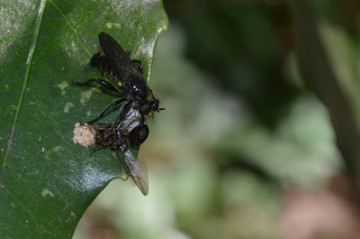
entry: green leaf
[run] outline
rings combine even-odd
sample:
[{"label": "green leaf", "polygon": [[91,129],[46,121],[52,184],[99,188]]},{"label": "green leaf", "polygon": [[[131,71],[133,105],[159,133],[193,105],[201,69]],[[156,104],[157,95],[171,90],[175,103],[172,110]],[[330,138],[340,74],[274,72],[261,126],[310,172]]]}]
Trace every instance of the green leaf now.
[{"label": "green leaf", "polygon": [[[141,60],[144,65],[144,77],[149,82],[153,55],[156,42],[161,31],[167,28],[167,18],[161,2],[156,0],[110,0],[106,1],[92,0],[69,1],[51,0],[6,1],[1,3],[0,14],[0,152],[1,181],[0,186],[0,238],[71,238],[76,226],[84,211],[109,181],[122,175],[122,167],[118,158],[111,150],[105,149],[94,152],[74,143],[72,139],[75,122],[91,120],[115,99],[114,95],[97,88],[70,87],[70,81],[84,81],[93,77],[104,78],[97,70],[90,67],[89,62],[92,54],[100,50],[97,33],[104,31],[114,37],[126,51],[132,51],[132,58]],[[118,111],[114,111],[107,118],[113,120]]]}]

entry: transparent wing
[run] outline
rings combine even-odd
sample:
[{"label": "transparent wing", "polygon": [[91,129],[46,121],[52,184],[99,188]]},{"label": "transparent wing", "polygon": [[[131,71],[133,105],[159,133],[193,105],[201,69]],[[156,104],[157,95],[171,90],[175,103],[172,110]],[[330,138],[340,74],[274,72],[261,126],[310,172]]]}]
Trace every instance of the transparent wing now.
[{"label": "transparent wing", "polygon": [[140,190],[145,196],[148,194],[148,175],[147,168],[144,162],[143,162],[135,157],[129,149],[126,149],[125,153],[121,150],[117,150],[125,170]]}]

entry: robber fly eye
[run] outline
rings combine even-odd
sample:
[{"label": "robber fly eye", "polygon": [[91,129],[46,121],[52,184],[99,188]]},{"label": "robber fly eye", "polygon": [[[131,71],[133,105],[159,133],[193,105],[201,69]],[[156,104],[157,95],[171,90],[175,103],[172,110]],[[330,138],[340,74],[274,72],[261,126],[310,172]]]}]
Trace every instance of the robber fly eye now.
[{"label": "robber fly eye", "polygon": [[140,107],[140,111],[141,115],[148,115],[150,113],[151,109],[151,107],[149,103],[145,103]]}]

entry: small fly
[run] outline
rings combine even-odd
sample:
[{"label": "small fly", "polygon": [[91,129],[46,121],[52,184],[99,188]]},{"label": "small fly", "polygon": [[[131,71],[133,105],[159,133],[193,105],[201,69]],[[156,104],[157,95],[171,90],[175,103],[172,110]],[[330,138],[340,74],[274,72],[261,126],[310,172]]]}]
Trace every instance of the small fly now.
[{"label": "small fly", "polygon": [[142,124],[135,127],[129,132],[120,127],[121,128],[116,128],[113,131],[109,130],[114,128],[112,123],[103,123],[99,124],[99,127],[94,127],[84,123],[83,124],[97,131],[95,137],[95,142],[98,146],[94,150],[105,147],[109,147],[112,149],[122,149],[124,152],[129,145],[129,144],[133,147],[138,147],[147,139],[149,132],[148,128],[146,124]]},{"label": "small fly", "polygon": [[142,116],[152,116],[154,113],[164,109],[159,107],[160,101],[154,96],[153,92],[147,85],[145,80],[142,76],[143,70],[143,65],[141,61],[137,60],[132,60],[130,57],[130,52],[125,52],[122,48],[111,36],[103,32],[99,34],[99,42],[104,54],[98,53],[94,54],[91,60],[91,65],[94,67],[99,68],[101,72],[113,78],[121,83],[121,88],[119,90],[107,81],[100,79],[91,79],[84,82],[72,82],[72,85],[85,86],[89,86],[93,83],[97,83],[103,87],[117,94],[119,98],[113,102],[97,117],[93,120],[92,120],[87,123],[91,124],[101,118],[110,108],[119,104],[122,104],[120,113],[114,124],[115,129],[127,113],[131,107],[138,110]]},{"label": "small fly", "polygon": [[91,127],[93,126],[87,125],[91,128],[96,130],[96,136],[95,134],[96,144],[99,146],[96,149],[104,147],[109,147],[117,153],[126,172],[133,181],[144,195],[148,195],[148,177],[147,168],[144,162],[136,158],[132,152],[131,153],[130,147],[137,147],[147,139],[148,133],[148,129],[146,124],[141,124],[135,127],[128,133],[124,128],[116,128],[114,131],[113,124],[109,123],[99,124],[99,128]]},{"label": "small fly", "polygon": [[106,147],[110,147],[111,149],[116,151],[124,167],[125,171],[144,195],[148,195],[148,178],[146,165],[141,160],[137,159],[131,151],[130,148],[137,148],[147,139],[149,132],[148,126],[143,121],[144,117],[135,108],[130,108],[126,114],[123,120],[122,119],[116,128],[113,123],[103,123],[99,124],[99,127],[95,127],[86,123],[82,123],[83,126],[87,126],[93,131],[95,131],[95,142],[97,146],[93,149],[95,150]]}]

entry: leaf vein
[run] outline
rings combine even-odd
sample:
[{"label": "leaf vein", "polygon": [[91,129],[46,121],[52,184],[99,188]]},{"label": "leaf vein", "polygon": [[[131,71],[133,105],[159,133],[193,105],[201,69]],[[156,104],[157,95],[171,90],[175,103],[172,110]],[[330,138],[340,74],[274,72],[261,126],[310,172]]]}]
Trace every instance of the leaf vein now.
[{"label": "leaf vein", "polygon": [[16,109],[16,111],[12,125],[11,130],[8,141],[3,163],[2,163],[0,175],[0,185],[4,176],[4,170],[7,162],[9,151],[10,153],[13,138],[17,121],[22,103],[24,95],[26,91],[26,88],[28,83],[32,61],[37,42],[38,37],[41,23],[45,7],[46,1],[47,0],[41,0],[40,6],[38,12],[35,25],[35,30],[33,38],[28,55],[27,61],[26,62],[27,66],[26,70],[25,77],[22,89]]},{"label": "leaf vein", "polygon": [[64,19],[67,24],[74,33],[75,33],[76,37],[79,41],[81,45],[85,50],[88,54],[90,56],[92,55],[89,49],[90,48],[87,48],[83,41],[82,41],[76,28],[71,22],[68,18],[63,12],[57,4],[51,0],[48,1],[55,7],[55,8]]}]

